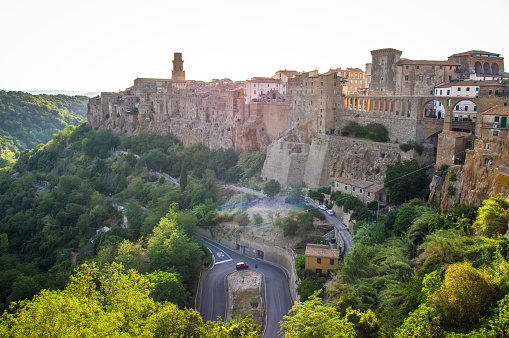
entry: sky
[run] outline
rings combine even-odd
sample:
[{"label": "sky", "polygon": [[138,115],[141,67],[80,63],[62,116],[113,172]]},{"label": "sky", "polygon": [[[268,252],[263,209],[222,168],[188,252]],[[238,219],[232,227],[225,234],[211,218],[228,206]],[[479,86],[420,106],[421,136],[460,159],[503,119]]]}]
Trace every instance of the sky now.
[{"label": "sky", "polygon": [[509,0],[492,0],[485,3],[474,0],[454,1],[450,0],[406,1],[395,0],[325,1],[278,0],[274,1],[204,0],[145,0],[141,1],[93,0],[4,0],[0,6],[0,89],[21,91],[27,90],[118,91],[133,85],[133,80],[138,77],[171,78],[173,52],[182,52],[187,79],[209,81],[215,78],[229,78],[233,80],[246,80],[256,76],[272,76],[279,69],[306,71],[317,69],[323,73],[332,68],[357,67],[363,69],[371,59],[370,50],[385,48],[395,48],[403,51],[403,58],[418,60],[446,60],[449,55],[470,50],[481,50],[498,53],[509,58],[509,45],[506,40],[507,24],[503,16],[509,9]]}]

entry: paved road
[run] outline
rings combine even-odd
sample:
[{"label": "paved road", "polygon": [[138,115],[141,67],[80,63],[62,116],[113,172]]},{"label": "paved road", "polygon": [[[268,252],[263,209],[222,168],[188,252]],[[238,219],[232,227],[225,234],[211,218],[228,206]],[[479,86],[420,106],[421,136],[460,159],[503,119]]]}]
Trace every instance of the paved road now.
[{"label": "paved road", "polygon": [[[201,293],[200,312],[205,322],[209,320],[217,320],[218,315],[225,320],[227,308],[226,277],[229,273],[236,271],[235,264],[240,261],[247,263],[250,269],[263,273],[265,289],[261,291],[265,297],[266,323],[263,336],[265,338],[272,338],[281,336],[279,332],[280,328],[279,323],[292,307],[292,302],[288,285],[288,278],[284,270],[269,263],[244,256],[217,243],[203,237],[203,244],[209,248],[214,258],[214,264],[211,270],[208,271],[204,278]],[[258,268],[255,268],[255,264],[258,264]]]},{"label": "paved road", "polygon": [[[343,224],[337,217],[333,215],[329,215],[324,211],[317,209],[320,210],[326,217],[327,221],[329,221],[335,228],[345,244],[345,253],[351,251],[351,248],[353,244],[352,236],[348,230]],[[316,208],[318,207],[318,203],[312,202],[308,204]]]}]

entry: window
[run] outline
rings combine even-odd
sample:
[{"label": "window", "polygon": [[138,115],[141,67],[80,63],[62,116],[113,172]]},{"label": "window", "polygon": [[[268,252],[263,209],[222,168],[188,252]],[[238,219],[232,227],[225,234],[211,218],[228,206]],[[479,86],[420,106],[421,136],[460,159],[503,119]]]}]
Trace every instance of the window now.
[{"label": "window", "polygon": [[500,121],[500,117],[499,116],[495,116],[494,121],[495,122],[499,122]]},{"label": "window", "polygon": [[447,95],[450,95],[450,90],[447,90]]},{"label": "window", "polygon": [[461,91],[461,87],[458,87],[457,91]]},{"label": "window", "polygon": [[384,65],[384,59],[382,59],[381,62],[382,65]]},{"label": "window", "polygon": [[499,131],[498,130],[494,130],[493,132],[493,136],[499,136]]},{"label": "window", "polygon": [[340,183],[336,182],[336,188],[339,188],[339,184]]},{"label": "window", "polygon": [[307,94],[307,90],[305,90],[305,94]]},{"label": "window", "polygon": [[468,87],[467,86],[466,91],[470,91],[470,87]]},{"label": "window", "polygon": [[371,195],[371,193],[369,192],[367,192],[367,197],[370,197]]},{"label": "window", "polygon": [[476,87],[476,91],[479,91],[479,87]]},{"label": "window", "polygon": [[441,69],[444,67],[442,66],[438,67]]},{"label": "window", "polygon": [[460,106],[458,104],[456,107],[456,110],[460,110]]},{"label": "window", "polygon": [[474,111],[477,111],[477,106],[474,106]]},{"label": "window", "polygon": [[344,187],[345,192],[346,191],[348,190],[348,186],[346,184]]},{"label": "window", "polygon": [[465,106],[465,111],[468,111],[468,107],[469,108],[466,104]]},{"label": "window", "polygon": [[316,273],[319,274],[323,273],[322,272],[322,269],[316,269]]},{"label": "window", "polygon": [[491,88],[488,92],[489,96],[493,95],[492,94],[492,92]]},{"label": "window", "polygon": [[323,94],[323,90],[321,90],[321,94]]},{"label": "window", "polygon": [[432,66],[431,69],[435,69],[435,66]]},{"label": "window", "polygon": [[380,91],[383,92],[384,90],[384,88],[381,88]]},{"label": "window", "polygon": [[440,90],[440,95],[442,95],[442,90]]},{"label": "window", "polygon": [[290,90],[290,94],[292,94],[292,90]]},{"label": "window", "polygon": [[421,76],[423,75],[419,76],[419,81],[423,81],[423,76]]},{"label": "window", "polygon": [[384,77],[381,77],[382,82],[384,79]]},{"label": "window", "polygon": [[448,79],[450,82],[452,80],[452,76],[449,76]]},{"label": "window", "polygon": [[321,86],[323,86],[323,82],[321,82]]},{"label": "window", "polygon": [[420,66],[416,66],[416,69],[420,69]]},{"label": "window", "polygon": [[305,100],[303,100],[303,106],[305,106]]},{"label": "window", "polygon": [[405,75],[405,81],[408,81],[408,75]]},{"label": "window", "polygon": [[487,150],[489,150],[489,143],[486,143],[484,148]]},{"label": "window", "polygon": [[360,189],[360,193],[364,192],[363,191],[363,189]]},{"label": "window", "polygon": [[330,259],[330,265],[334,265],[335,264],[334,259]]},{"label": "window", "polygon": [[352,191],[355,192],[356,190],[356,188],[354,187],[352,187]]},{"label": "window", "polygon": [[409,66],[407,65],[406,64],[405,69],[409,69]]},{"label": "window", "polygon": [[321,264],[321,258],[317,258],[317,264]]}]

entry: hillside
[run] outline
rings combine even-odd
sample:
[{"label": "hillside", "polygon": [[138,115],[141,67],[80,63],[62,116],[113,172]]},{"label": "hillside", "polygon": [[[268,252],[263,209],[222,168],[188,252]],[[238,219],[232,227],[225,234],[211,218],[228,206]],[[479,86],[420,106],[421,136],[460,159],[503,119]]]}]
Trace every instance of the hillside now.
[{"label": "hillside", "polygon": [[54,134],[70,125],[78,125],[86,120],[88,97],[82,96],[50,95],[34,95],[22,92],[0,91],[0,168],[10,164],[21,152],[34,148],[39,144],[48,142]]}]

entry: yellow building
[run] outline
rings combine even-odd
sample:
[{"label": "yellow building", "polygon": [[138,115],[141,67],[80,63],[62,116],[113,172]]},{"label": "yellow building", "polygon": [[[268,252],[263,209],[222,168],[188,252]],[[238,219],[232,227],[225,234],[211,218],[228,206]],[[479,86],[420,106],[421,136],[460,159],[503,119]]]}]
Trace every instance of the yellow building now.
[{"label": "yellow building", "polygon": [[343,69],[339,68],[337,69],[331,69],[330,71],[336,72],[338,76],[342,77],[344,81],[343,88],[343,94],[346,95],[359,94],[359,91],[365,88],[365,72],[358,68],[351,68]]},{"label": "yellow building", "polygon": [[330,249],[328,245],[314,244],[309,244],[306,246],[305,257],[305,268],[313,271],[318,274],[322,273],[327,274],[329,277],[332,271],[332,270],[336,268],[338,264],[340,256],[340,250],[336,249]]}]

